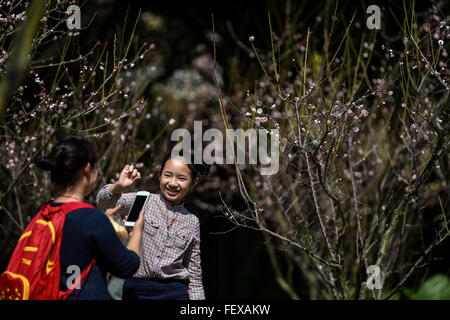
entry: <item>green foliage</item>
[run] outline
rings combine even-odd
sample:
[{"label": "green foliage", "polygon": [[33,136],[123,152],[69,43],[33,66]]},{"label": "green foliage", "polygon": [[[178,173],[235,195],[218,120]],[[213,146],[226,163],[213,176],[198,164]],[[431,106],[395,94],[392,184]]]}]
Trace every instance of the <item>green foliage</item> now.
[{"label": "green foliage", "polygon": [[435,274],[429,278],[414,292],[410,289],[405,287],[402,291],[409,299],[414,300],[450,300],[450,277],[444,274]]}]

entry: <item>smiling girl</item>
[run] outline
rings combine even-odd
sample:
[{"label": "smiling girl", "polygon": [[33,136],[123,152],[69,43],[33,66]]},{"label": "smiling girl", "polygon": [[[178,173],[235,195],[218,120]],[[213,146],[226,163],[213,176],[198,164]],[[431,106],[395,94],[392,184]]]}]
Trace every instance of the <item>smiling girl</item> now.
[{"label": "smiling girl", "polygon": [[[150,299],[154,300],[169,299],[183,299],[200,300],[205,298],[202,280],[202,274],[200,254],[200,224],[198,218],[185,208],[183,201],[186,196],[199,181],[199,175],[207,172],[209,167],[205,165],[187,164],[182,157],[171,157],[170,153],[163,159],[159,173],[160,194],[151,194],[144,208],[144,228],[141,246],[141,265],[133,277],[125,280],[122,297],[124,300],[135,299]],[[128,213],[136,196],[136,192],[128,193],[123,193],[140,178],[140,173],[131,165],[126,165],[122,171],[117,182],[103,186],[97,196],[97,203],[100,208],[106,208],[121,204],[120,212],[122,216]]]}]

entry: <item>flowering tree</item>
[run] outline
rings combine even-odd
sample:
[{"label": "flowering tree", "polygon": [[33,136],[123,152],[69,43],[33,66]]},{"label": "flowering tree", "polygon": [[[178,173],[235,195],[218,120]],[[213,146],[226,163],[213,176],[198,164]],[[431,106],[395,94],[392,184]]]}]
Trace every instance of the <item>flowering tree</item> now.
[{"label": "flowering tree", "polygon": [[[267,251],[279,285],[293,300],[301,297],[335,299],[355,299],[362,298],[385,299],[392,297],[402,285],[432,260],[432,250],[448,238],[448,194],[450,130],[448,102],[450,74],[447,63],[448,49],[444,39],[450,38],[449,18],[441,15],[441,4],[418,16],[405,5],[402,16],[390,15],[398,34],[393,35],[384,30],[368,30],[357,18],[358,10],[348,21],[335,11],[316,18],[316,22],[324,21],[324,31],[310,29],[300,32],[300,20],[293,20],[280,35],[273,31],[270,12],[267,19],[270,37],[268,54],[258,47],[258,39],[250,35],[248,45],[237,43],[257,60],[263,75],[245,90],[245,83],[233,93],[230,102],[224,101],[219,87],[219,98],[225,124],[231,127],[278,129],[280,148],[280,168],[277,174],[262,177],[251,165],[243,169],[236,165],[236,176],[240,193],[248,208],[242,211],[230,208],[224,200],[225,214],[235,225],[261,231],[265,235]],[[294,279],[296,273],[302,278],[300,286]],[[385,20],[390,13],[383,7]],[[297,291],[302,283],[306,288],[301,292]]]},{"label": "flowering tree", "polygon": [[[148,12],[135,16],[127,12],[113,36],[103,36],[101,41],[87,41],[96,18],[87,16],[82,3],[75,1],[17,1],[0,3],[0,89],[1,145],[0,242],[1,252],[10,252],[33,211],[53,194],[47,176],[33,167],[33,158],[49,150],[57,138],[69,135],[86,137],[95,142],[100,156],[100,185],[109,182],[127,162],[133,162],[144,172],[141,184],[157,186],[154,173],[161,158],[169,149],[166,143],[174,126],[191,129],[194,120],[202,119],[206,128],[250,128],[279,129],[280,158],[279,172],[265,177],[253,166],[216,165],[210,176],[194,189],[191,199],[197,208],[211,215],[222,210],[232,223],[260,231],[266,238],[265,246],[278,284],[292,298],[389,298],[433,260],[432,250],[448,238],[448,151],[449,143],[448,94],[449,72],[447,62],[450,29],[442,2],[416,15],[409,7],[399,16],[391,16],[390,28],[386,26],[390,11],[384,7],[382,30],[367,30],[358,9],[351,19],[339,13],[332,1],[327,1],[323,16],[318,16],[311,30],[302,24],[296,5],[287,0],[285,28],[272,28],[273,15],[268,15],[268,53],[261,37],[249,36],[247,44],[237,38],[229,24],[230,34],[259,69],[257,77],[234,66],[223,70],[215,60],[215,31],[208,35],[214,42],[214,51],[210,52],[205,44],[198,44],[192,64],[167,75],[166,80],[155,82],[165,71],[154,61],[161,59],[154,45],[143,42],[138,30],[147,23],[154,29],[166,24],[163,19]],[[66,9],[73,4],[81,6],[82,20],[81,29],[68,29]],[[366,287],[373,275],[370,265],[381,271],[382,289]],[[246,210],[237,210],[234,204],[238,195]],[[400,30],[393,34],[387,30]]]},{"label": "flowering tree", "polygon": [[[53,194],[46,176],[33,166],[33,160],[39,154],[47,152],[58,137],[73,135],[87,137],[97,142],[105,135],[112,136],[110,145],[98,143],[97,147],[104,160],[111,154],[123,162],[127,161],[131,156],[113,148],[114,143],[122,143],[133,139],[136,135],[132,124],[143,119],[150,104],[141,97],[145,81],[143,72],[135,69],[155,46],[144,43],[132,46],[136,23],[131,23],[132,30],[128,37],[116,35],[111,43],[96,42],[91,48],[82,47],[80,37],[89,28],[88,24],[78,29],[68,29],[66,21],[71,17],[71,12],[66,13],[67,8],[75,1],[9,1],[1,3],[1,23],[0,42],[2,46],[0,61],[0,114],[2,118],[0,142],[3,150],[0,157],[2,175],[0,199],[1,212],[0,223],[2,238],[0,244],[3,252],[9,252],[26,224],[29,216],[44,199],[50,199]],[[102,162],[102,181],[116,173],[117,167]],[[130,23],[125,15],[124,27]]]}]

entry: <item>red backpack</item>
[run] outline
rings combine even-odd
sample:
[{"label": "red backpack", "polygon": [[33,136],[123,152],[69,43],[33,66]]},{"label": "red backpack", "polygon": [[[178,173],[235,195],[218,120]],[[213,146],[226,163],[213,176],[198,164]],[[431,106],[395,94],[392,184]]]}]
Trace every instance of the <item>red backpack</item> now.
[{"label": "red backpack", "polygon": [[15,249],[5,272],[0,275],[0,300],[51,300],[66,299],[75,288],[80,288],[80,282],[85,280],[95,260],[93,260],[89,265],[72,284],[67,291],[60,291],[60,251],[62,239],[62,235],[66,214],[74,210],[82,208],[95,208],[87,203],[79,202],[68,202],[59,206],[51,207],[50,202],[43,205],[40,210],[27,227],[19,239]]}]

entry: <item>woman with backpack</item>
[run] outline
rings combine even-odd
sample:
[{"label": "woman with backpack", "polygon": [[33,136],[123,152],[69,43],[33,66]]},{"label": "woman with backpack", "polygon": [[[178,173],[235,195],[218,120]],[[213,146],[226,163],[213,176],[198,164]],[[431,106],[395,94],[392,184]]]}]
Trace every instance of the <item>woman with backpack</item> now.
[{"label": "woman with backpack", "polygon": [[[82,201],[95,187],[98,173],[97,164],[98,157],[93,144],[84,139],[70,138],[56,143],[48,156],[38,157],[35,162],[38,167],[51,173],[51,180],[58,191],[56,198],[40,207],[24,233],[19,240],[7,270],[0,279],[0,287],[2,295],[5,299],[86,299],[90,300],[107,299],[106,274],[110,273],[118,277],[130,277],[137,271],[140,264],[140,247],[143,225],[143,211],[134,227],[127,247],[122,243],[105,213]],[[33,238],[47,227],[49,231],[52,245]],[[51,276],[56,269],[55,275],[59,278],[59,284],[52,285]],[[48,253],[50,258],[38,256],[45,250],[53,250]],[[59,293],[49,290],[53,286],[59,286]],[[120,208],[108,209],[108,214],[112,214]],[[42,277],[38,282],[34,279]]]}]

